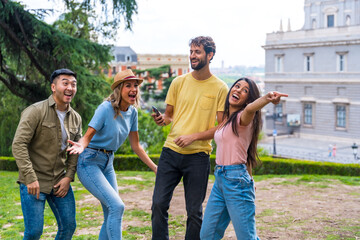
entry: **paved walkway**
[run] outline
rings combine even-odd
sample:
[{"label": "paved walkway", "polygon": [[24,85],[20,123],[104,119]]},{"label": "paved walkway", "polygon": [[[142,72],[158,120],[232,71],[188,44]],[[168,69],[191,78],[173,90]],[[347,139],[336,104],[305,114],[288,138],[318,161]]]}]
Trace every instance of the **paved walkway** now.
[{"label": "paved walkway", "polygon": [[[330,141],[320,140],[316,140],[291,136],[276,136],[276,155],[283,157],[288,157],[298,159],[302,159],[318,161],[344,163],[355,163],[360,164],[360,159],[356,160],[354,158],[352,146],[353,142],[341,142],[335,143]],[[271,136],[265,139],[260,141],[258,145],[264,148],[269,154],[273,154],[273,137]],[[336,156],[329,157],[328,149],[330,144],[336,144]],[[360,157],[360,146],[357,152],[359,152],[358,156]],[[360,141],[356,144],[360,144]]]}]

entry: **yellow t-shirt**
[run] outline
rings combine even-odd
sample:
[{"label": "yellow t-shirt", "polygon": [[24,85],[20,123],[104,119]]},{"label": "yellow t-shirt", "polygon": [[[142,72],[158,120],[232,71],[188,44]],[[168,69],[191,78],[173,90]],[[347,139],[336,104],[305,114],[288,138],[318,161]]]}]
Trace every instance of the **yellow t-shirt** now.
[{"label": "yellow t-shirt", "polygon": [[205,80],[197,80],[193,78],[191,73],[189,73],[178,77],[172,82],[166,97],[166,103],[174,107],[172,124],[171,129],[164,146],[182,154],[190,154],[200,152],[205,152],[210,154],[212,150],[211,144],[211,140],[196,141],[184,148],[178,147],[173,140],[182,135],[186,135],[198,132],[203,132],[215,126],[217,111],[224,111],[224,106],[228,90],[226,83],[213,75],[209,78]]}]

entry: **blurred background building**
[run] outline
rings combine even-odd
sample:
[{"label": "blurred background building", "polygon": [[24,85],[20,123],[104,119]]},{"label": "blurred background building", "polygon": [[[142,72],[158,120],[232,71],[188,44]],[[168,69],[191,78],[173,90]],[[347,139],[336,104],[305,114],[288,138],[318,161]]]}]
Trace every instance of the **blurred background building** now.
[{"label": "blurred background building", "polygon": [[303,28],[295,31],[291,31],[290,20],[284,32],[282,24],[280,22],[280,31],[266,34],[266,43],[263,47],[265,51],[265,87],[266,91],[274,90],[289,94],[289,98],[284,98],[279,105],[266,105],[266,133],[289,134],[295,133],[303,137],[309,137],[319,139],[355,140],[360,138],[360,30],[360,0],[305,0],[304,10],[305,14],[305,22]]},{"label": "blurred background building", "polygon": [[[104,70],[104,73],[111,77],[115,76],[117,72],[127,69],[132,69],[143,70],[160,67],[164,65],[170,65],[170,70],[171,74],[167,73],[163,73],[163,78],[157,80],[157,90],[162,90],[163,86],[162,83],[162,79],[171,76],[178,76],[189,72],[189,56],[185,54],[169,55],[171,54],[146,54],[136,53],[131,47],[127,46],[114,46],[112,49],[114,60],[109,64],[111,68]],[[141,77],[150,83],[154,81],[146,72],[141,74]]]}]

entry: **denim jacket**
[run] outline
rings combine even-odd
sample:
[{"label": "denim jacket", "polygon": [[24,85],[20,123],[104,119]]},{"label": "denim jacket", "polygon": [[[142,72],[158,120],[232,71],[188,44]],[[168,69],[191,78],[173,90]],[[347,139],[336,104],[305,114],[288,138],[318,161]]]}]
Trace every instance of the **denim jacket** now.
[{"label": "denim jacket", "polygon": [[[37,180],[40,186],[40,191],[44,193],[50,193],[54,185],[64,177],[68,177],[73,180],[75,175],[78,155],[69,155],[66,150],[61,150],[61,146],[62,138],[60,121],[56,112],[56,104],[52,95],[48,99],[34,104],[28,107],[22,112],[20,121],[15,134],[12,145],[12,152],[19,170],[19,174],[18,183],[29,184]],[[81,118],[79,114],[70,107],[66,113],[64,123],[68,139],[77,141],[82,137],[81,122]]]}]

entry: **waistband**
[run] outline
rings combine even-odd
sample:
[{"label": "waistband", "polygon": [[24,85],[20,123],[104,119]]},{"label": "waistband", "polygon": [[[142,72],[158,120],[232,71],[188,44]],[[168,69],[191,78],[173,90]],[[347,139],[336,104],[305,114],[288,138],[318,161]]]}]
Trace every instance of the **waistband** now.
[{"label": "waistband", "polygon": [[114,152],[111,150],[102,149],[90,148],[92,147],[87,147],[87,148],[102,152],[107,154],[111,154]]},{"label": "waistband", "polygon": [[217,170],[245,170],[247,169],[246,164],[237,164],[235,165],[216,165],[214,169]]}]

